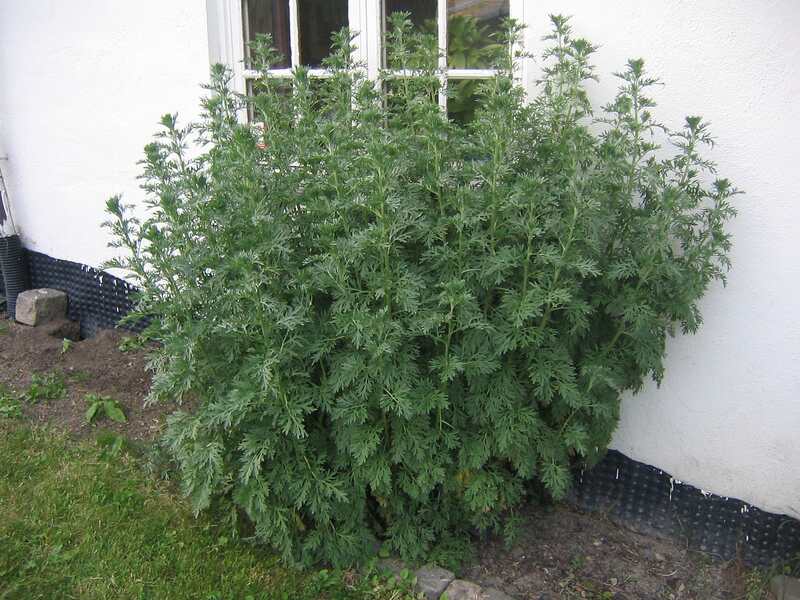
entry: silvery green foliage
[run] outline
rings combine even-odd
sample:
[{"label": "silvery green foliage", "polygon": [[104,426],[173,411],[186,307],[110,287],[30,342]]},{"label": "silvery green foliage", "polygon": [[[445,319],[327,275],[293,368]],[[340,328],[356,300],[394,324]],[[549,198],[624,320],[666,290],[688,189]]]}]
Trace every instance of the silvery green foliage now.
[{"label": "silvery green foliage", "polygon": [[[713,167],[699,152],[712,143],[706,123],[693,116],[676,132],[656,122],[648,91],[656,82],[635,59],[618,75],[620,90],[612,103],[595,113],[583,84],[595,76],[590,61],[594,46],[572,35],[566,19],[555,16],[537,96],[528,100],[514,80],[515,55],[497,56],[498,75],[484,82],[475,120],[465,127],[449,122],[437,104],[436,45],[413,31],[401,15],[395,19],[388,38],[391,61],[415,72],[415,78],[369,82],[353,60],[348,33],[337,35],[328,79],[313,82],[304,68],[296,69],[290,94],[284,82],[264,76],[252,98],[233,94],[227,69],[214,67],[201,121],[181,128],[171,115],[146,151],[143,178],[150,212],[140,221],[115,198],[108,203],[111,230],[125,255],[113,264],[133,271],[142,285],[137,314],[153,318],[147,334],[161,344],[153,353],[153,399],[195,399],[193,410],[174,414],[165,438],[181,469],[184,487],[199,511],[219,497],[231,499],[253,522],[256,534],[292,562],[326,561],[346,565],[364,557],[376,537],[408,559],[421,558],[438,543],[477,530],[503,530],[533,482],[560,499],[570,485],[570,468],[600,458],[617,423],[621,393],[662,377],[666,338],[676,327],[692,333],[701,323],[697,300],[728,269],[730,199],[736,192],[726,179],[709,182]],[[265,72],[276,59],[266,38],[253,46],[257,69]],[[262,128],[240,123],[236,113],[248,107]],[[514,48],[519,29],[511,23],[501,49]]]}]

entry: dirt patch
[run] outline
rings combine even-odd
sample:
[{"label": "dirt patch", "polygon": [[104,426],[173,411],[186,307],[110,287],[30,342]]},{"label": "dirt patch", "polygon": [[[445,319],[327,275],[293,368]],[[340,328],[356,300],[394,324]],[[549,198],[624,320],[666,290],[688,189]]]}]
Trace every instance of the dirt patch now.
[{"label": "dirt patch", "polygon": [[[77,340],[76,330],[67,323],[56,326],[30,327],[12,322],[3,315],[0,319],[0,383],[17,392],[23,392],[29,388],[33,375],[53,374],[64,383],[66,391],[62,399],[44,400],[33,403],[23,402],[23,414],[33,422],[48,423],[81,437],[91,434],[96,428],[118,432],[133,440],[152,440],[161,429],[166,415],[175,409],[170,405],[157,405],[145,408],[143,401],[149,390],[151,378],[146,369],[146,356],[143,350],[119,351],[119,345],[127,335],[115,330],[106,330],[87,340]],[[127,417],[127,423],[117,423],[103,418],[90,426],[85,421],[85,413],[88,406],[84,396],[91,393],[111,397],[122,406]],[[64,338],[76,340],[64,344]]]},{"label": "dirt patch", "polygon": [[747,585],[745,570],[736,562],[715,561],[703,554],[688,550],[678,542],[644,536],[618,526],[599,514],[584,514],[565,506],[552,508],[530,507],[524,510],[522,529],[516,543],[508,549],[500,539],[491,539],[478,546],[478,558],[462,575],[487,587],[496,587],[517,598],[540,600],[575,599],[617,600],[628,599],[702,600],[729,600],[741,598],[765,598],[769,596],[754,593],[745,597]]}]

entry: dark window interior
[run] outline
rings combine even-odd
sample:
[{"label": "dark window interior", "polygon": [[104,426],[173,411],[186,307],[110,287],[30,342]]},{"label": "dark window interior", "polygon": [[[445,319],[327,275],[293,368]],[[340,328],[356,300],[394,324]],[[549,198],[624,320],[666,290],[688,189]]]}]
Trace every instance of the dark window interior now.
[{"label": "dark window interior", "polygon": [[331,43],[331,35],[348,26],[348,0],[298,0],[300,56],[301,64],[313,67],[320,67],[323,59],[329,55]]},{"label": "dark window interior", "polygon": [[[273,45],[284,58],[274,67],[283,68],[291,66],[291,55],[289,37],[289,0],[244,0],[243,9],[248,41],[253,41],[258,33],[272,35]],[[246,48],[245,55],[249,58],[249,53]]]},{"label": "dark window interior", "polygon": [[424,28],[431,33],[435,33],[435,26],[437,14],[437,4],[436,0],[385,0],[385,13],[387,16],[396,12],[409,12],[411,21],[417,28]]}]

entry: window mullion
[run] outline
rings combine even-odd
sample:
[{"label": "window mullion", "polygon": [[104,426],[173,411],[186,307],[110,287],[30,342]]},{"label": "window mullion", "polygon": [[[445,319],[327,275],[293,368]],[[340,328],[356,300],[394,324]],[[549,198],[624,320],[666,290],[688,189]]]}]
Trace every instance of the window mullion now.
[{"label": "window mullion", "polygon": [[290,43],[291,63],[292,68],[295,68],[300,65],[300,51],[299,28],[299,15],[298,0],[289,0],[289,16],[290,34],[289,38]]},{"label": "window mullion", "polygon": [[466,79],[489,79],[497,75],[497,71],[494,69],[479,69],[475,68],[457,69],[450,68],[447,72],[448,76],[448,80],[459,79],[463,80]]},{"label": "window mullion", "polygon": [[383,32],[383,22],[384,2],[381,0],[364,0],[362,12],[362,20],[360,24],[361,30],[365,33],[364,37],[366,46],[365,56],[367,65],[367,75],[372,81],[377,81],[382,64]]},{"label": "window mullion", "polygon": [[437,9],[438,36],[439,54],[438,65],[440,72],[441,85],[438,99],[440,107],[446,111],[447,105],[447,29],[447,0],[438,0]]}]

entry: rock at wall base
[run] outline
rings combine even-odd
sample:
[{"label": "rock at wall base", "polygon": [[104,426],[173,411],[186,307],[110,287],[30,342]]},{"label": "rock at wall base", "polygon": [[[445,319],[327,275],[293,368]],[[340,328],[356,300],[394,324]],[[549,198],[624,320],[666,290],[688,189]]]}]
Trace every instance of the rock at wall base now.
[{"label": "rock at wall base", "polygon": [[67,312],[68,297],[63,291],[47,288],[41,288],[22,292],[17,296],[15,320],[20,323],[32,326],[38,326],[52,321],[65,319]]},{"label": "rock at wall base", "polygon": [[800,579],[795,578],[784,575],[779,575],[772,578],[770,582],[770,589],[777,600],[800,600]]}]

